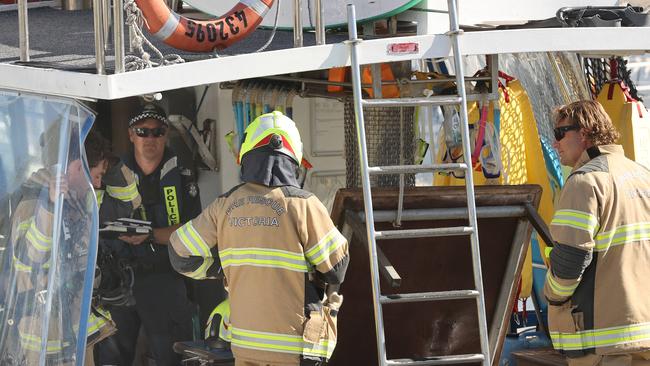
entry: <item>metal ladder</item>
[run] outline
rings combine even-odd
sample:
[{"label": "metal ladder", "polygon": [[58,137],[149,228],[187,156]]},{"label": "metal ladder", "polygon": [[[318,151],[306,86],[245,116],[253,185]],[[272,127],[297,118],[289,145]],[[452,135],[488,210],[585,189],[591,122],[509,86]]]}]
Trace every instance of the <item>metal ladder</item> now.
[{"label": "metal ladder", "polygon": [[[426,98],[362,99],[360,67],[357,52],[357,46],[361,41],[357,39],[356,18],[354,5],[347,5],[352,82],[354,97],[355,119],[359,149],[365,213],[366,231],[368,241],[372,282],[373,302],[377,340],[378,359],[381,366],[392,365],[440,365],[481,362],[483,366],[489,366],[491,360],[489,352],[488,335],[480,258],[477,224],[477,219],[471,163],[432,164],[424,165],[368,166],[368,161],[363,113],[363,106],[407,106],[460,105],[463,155],[468,158],[471,154],[463,65],[458,36],[462,35],[457,16],[457,5],[455,0],[448,0],[450,30],[447,34],[451,40],[456,72],[457,95],[447,96],[434,96]],[[385,174],[407,174],[411,173],[464,170],[466,189],[469,226],[422,229],[375,231],[375,225],[370,184],[370,174],[378,175]],[[386,304],[429,301],[452,300],[458,299],[475,299],[477,305],[481,353],[420,358],[416,359],[386,359],[386,353],[382,306]],[[386,296],[381,294],[379,278],[377,240],[449,236],[460,236],[469,235],[471,239],[471,248],[475,289],[401,294]],[[401,184],[400,195],[400,210],[403,197],[403,187]]]}]

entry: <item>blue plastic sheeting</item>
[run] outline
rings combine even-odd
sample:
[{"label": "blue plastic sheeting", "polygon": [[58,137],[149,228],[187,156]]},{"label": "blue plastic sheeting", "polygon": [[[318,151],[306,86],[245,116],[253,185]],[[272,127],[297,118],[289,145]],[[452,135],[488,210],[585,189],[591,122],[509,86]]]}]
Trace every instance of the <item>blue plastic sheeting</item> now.
[{"label": "blue plastic sheeting", "polygon": [[[548,175],[554,201],[556,203],[564,183],[564,178],[562,174],[562,167],[560,163],[559,156],[556,150],[552,148],[552,143],[542,136],[540,140],[542,145],[546,168]],[[533,274],[533,290],[536,293],[541,313],[546,315],[547,305],[543,292],[546,275],[545,263],[541,255],[538,241],[542,239],[534,232],[531,239],[532,248]]]},{"label": "blue plastic sheeting", "polygon": [[83,365],[97,246],[97,207],[83,148],[83,142],[95,118],[92,112],[74,100],[0,91],[0,365]]},{"label": "blue plastic sheeting", "polygon": [[511,335],[507,335],[504,341],[502,353],[502,356],[499,361],[499,366],[516,366],[516,361],[512,353],[512,352],[522,350],[530,349],[547,348],[551,347],[552,343],[545,333],[533,330],[525,331],[519,334]]},{"label": "blue plastic sheeting", "polygon": [[543,292],[546,276],[547,269],[545,268],[545,264],[541,256],[539,242],[540,238],[535,231],[531,237],[531,247],[533,267],[533,290],[535,293],[539,302],[539,310],[545,315],[547,311],[547,304]]}]

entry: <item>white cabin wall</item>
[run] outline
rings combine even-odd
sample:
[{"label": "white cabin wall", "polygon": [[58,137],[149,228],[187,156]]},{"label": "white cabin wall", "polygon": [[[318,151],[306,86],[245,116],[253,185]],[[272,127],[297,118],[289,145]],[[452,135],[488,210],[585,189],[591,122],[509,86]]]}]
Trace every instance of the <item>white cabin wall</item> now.
[{"label": "white cabin wall", "polygon": [[[202,106],[198,113],[198,121],[203,122],[207,117],[216,120],[216,134],[217,154],[216,158],[218,167],[218,171],[200,171],[198,182],[201,193],[201,198],[202,206],[206,207],[220,195],[239,183],[238,176],[238,168],[232,154],[229,150],[224,137],[226,133],[234,129],[234,116],[231,105],[231,90],[221,90],[218,84],[211,84],[207,92]],[[199,102],[205,88],[205,86],[199,86],[195,88],[197,97],[197,103]]]},{"label": "white cabin wall", "polygon": [[[223,192],[223,184],[221,171],[223,163],[222,158],[223,153],[221,150],[225,142],[221,137],[226,133],[221,134],[219,110],[219,89],[217,84],[212,84],[208,89],[203,102],[197,116],[199,127],[203,128],[202,124],[205,119],[213,119],[217,121],[216,124],[217,134],[216,143],[218,147],[217,165],[219,166],[219,171],[200,170],[198,176],[198,183],[200,191],[202,207],[206,207]],[[196,99],[196,103],[198,104],[204,92],[206,85],[195,87]]]},{"label": "white cabin wall", "polygon": [[[315,172],[341,170],[345,173],[344,146],[343,115],[343,104],[338,101],[330,99],[314,98],[296,98],[294,101],[294,119],[300,132],[303,143],[303,150],[305,158],[313,165],[312,174]],[[321,149],[331,146],[334,151],[338,150],[341,152],[324,153],[320,152]],[[331,120],[332,115],[340,116],[340,122]],[[321,128],[317,129],[312,132],[312,128],[316,128],[320,122]],[[332,107],[328,110],[323,110],[323,107],[327,108],[328,106]],[[325,123],[329,124],[327,128],[322,127]],[[313,141],[320,138],[318,142]],[[317,108],[320,103],[321,108]]]},{"label": "white cabin wall", "polygon": [[[343,154],[344,139],[343,122],[343,104],[335,100],[306,98],[295,97],[293,103],[293,116],[301,135],[305,156],[315,168],[310,172],[304,188],[312,191],[324,201],[332,201],[334,188],[345,182],[345,162]],[[219,172],[201,171],[199,175],[199,185],[201,192],[202,206],[206,206],[221,194],[239,183],[239,167],[224,138],[227,133],[235,129],[234,116],[232,105],[232,91],[220,89],[217,85],[211,85],[208,91],[198,116],[198,121],[202,122],[205,118],[212,118],[216,120]],[[321,138],[317,146],[320,151],[330,146],[338,152],[329,151],[324,154],[314,151],[311,128],[319,123],[320,128],[314,131],[314,138]],[[204,90],[204,86],[196,87],[197,99],[197,104]],[[321,112],[315,114],[316,109]],[[324,144],[323,139],[327,140]]]},{"label": "white cabin wall", "polygon": [[294,98],[294,119],[301,134],[304,156],[313,166],[309,172],[303,188],[314,193],[325,205],[330,211],[336,190],[345,186],[345,163],[344,152],[345,148],[344,117],[343,103],[337,100],[320,98]]}]

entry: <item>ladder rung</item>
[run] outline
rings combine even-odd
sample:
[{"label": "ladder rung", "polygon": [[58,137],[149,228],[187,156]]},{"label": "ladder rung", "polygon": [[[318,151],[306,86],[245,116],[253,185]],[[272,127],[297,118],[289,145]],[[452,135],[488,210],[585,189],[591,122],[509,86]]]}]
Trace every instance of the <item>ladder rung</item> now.
[{"label": "ladder rung", "polygon": [[479,296],[479,292],[475,290],[455,290],[451,291],[429,292],[398,294],[384,295],[380,296],[380,303],[384,304],[397,303],[407,303],[416,302],[435,301],[464,299],[471,299]]},{"label": "ladder rung", "polygon": [[437,171],[442,171],[467,170],[467,164],[463,163],[449,163],[447,164],[434,164],[393,166],[381,166],[369,167],[368,170],[369,174],[379,175],[388,174],[400,174],[417,173]]},{"label": "ladder rung", "polygon": [[387,360],[387,365],[404,366],[408,365],[408,366],[443,365],[465,363],[475,363],[482,362],[485,358],[483,354],[466,354],[462,355],[442,356],[432,356],[415,359],[397,359]]},{"label": "ladder rung", "polygon": [[385,107],[391,107],[421,106],[444,105],[455,105],[461,103],[462,99],[457,95],[444,95],[440,96],[436,96],[415,98],[400,98],[378,99],[362,99],[362,103],[364,106]]},{"label": "ladder rung", "polygon": [[376,239],[390,240],[391,239],[422,238],[427,237],[457,236],[464,235],[470,235],[474,231],[472,227],[446,227],[444,228],[418,229],[397,230],[377,231],[375,234]]}]

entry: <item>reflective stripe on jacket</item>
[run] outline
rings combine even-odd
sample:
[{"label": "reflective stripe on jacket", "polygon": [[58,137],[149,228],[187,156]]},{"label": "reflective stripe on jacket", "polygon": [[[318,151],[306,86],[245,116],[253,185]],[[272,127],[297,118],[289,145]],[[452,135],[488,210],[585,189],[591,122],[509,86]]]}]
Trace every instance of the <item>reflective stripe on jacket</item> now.
[{"label": "reflective stripe on jacket", "polygon": [[93,306],[90,313],[87,325],[87,336],[86,347],[90,347],[113,334],[117,331],[116,327],[109,312],[103,308]]},{"label": "reflective stripe on jacket", "polygon": [[335,346],[335,336],[334,325],[322,316],[321,333],[303,337],[305,325],[309,319],[308,305],[313,303],[316,310],[328,309],[316,299],[309,299],[308,289],[313,286],[308,277],[311,271],[328,283],[342,283],[348,260],[348,243],[333,224],[326,209],[316,197],[305,191],[290,186],[270,187],[253,183],[245,183],[218,198],[197,217],[180,228],[171,237],[170,258],[176,270],[192,278],[220,277],[222,269],[227,282],[231,310],[230,317],[233,353],[237,359],[262,361],[272,363],[296,363],[300,355],[329,359]]},{"label": "reflective stripe on jacket", "polygon": [[551,226],[551,232],[556,245],[550,255],[550,266],[544,291],[549,303],[549,327],[554,347],[570,356],[580,357],[586,353],[606,354],[638,352],[650,348],[650,288],[645,284],[650,275],[650,171],[625,157],[620,145],[606,145],[591,148],[584,152],[563,188]]},{"label": "reflective stripe on jacket", "polygon": [[11,236],[9,242],[13,247],[13,263],[16,274],[17,291],[21,292],[30,290],[43,284],[47,277],[47,270],[50,264],[50,254],[52,245],[53,225],[53,206],[49,201],[48,193],[50,174],[46,169],[39,169],[21,188],[22,196],[12,215],[12,221]]},{"label": "reflective stripe on jacket", "polygon": [[141,199],[137,187],[137,178],[134,172],[130,169],[122,162],[120,162],[109,171],[103,180],[106,184],[106,193],[112,197],[124,202],[130,202],[133,210],[141,205]]}]

